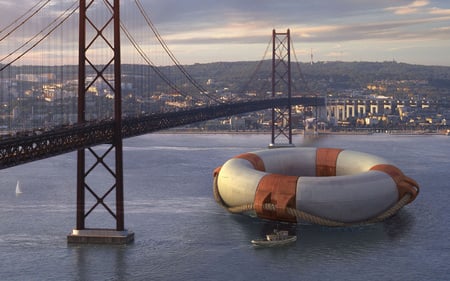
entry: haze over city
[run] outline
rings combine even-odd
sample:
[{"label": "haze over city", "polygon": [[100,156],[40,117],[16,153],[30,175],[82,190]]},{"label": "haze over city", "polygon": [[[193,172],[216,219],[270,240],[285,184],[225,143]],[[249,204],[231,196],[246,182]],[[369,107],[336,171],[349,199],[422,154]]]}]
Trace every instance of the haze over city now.
[{"label": "haze over city", "polygon": [[[202,63],[218,61],[257,61],[261,59],[270,40],[272,28],[281,31],[290,28],[298,60],[304,62],[310,61],[312,52],[314,61],[388,61],[392,60],[414,64],[450,66],[450,57],[448,53],[450,46],[450,2],[442,0],[359,1],[353,0],[338,1],[330,0],[309,1],[303,0],[294,0],[272,1],[268,0],[222,1],[193,0],[187,1],[167,0],[163,1],[152,0],[141,2],[154,24],[182,64]],[[0,23],[2,29],[21,15],[27,9],[36,4],[36,0],[20,0],[18,1],[0,1],[2,12]],[[136,8],[133,1],[121,1],[122,20],[134,33],[143,34],[150,31],[144,23],[135,20]],[[65,44],[76,50],[77,38],[77,12],[71,18],[72,23],[64,28]],[[63,0],[56,3],[52,0],[40,20],[45,21],[45,14],[51,20],[49,15],[58,15],[75,1]],[[34,31],[26,30],[18,33],[6,39],[13,46]],[[124,46],[122,54],[126,57],[128,49]],[[26,63],[26,58],[20,62]]]}]

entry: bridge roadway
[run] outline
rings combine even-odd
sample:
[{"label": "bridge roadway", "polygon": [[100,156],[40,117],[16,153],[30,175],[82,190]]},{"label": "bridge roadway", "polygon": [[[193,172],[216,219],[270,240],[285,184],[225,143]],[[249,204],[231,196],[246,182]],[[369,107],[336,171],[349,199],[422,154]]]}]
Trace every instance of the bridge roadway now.
[{"label": "bridge roadway", "polygon": [[[17,136],[0,140],[0,169],[3,169],[74,151],[81,149],[112,142],[113,134],[114,121],[110,120],[106,121],[91,121],[81,124],[77,124],[54,129],[34,135],[28,136]],[[203,121],[276,107],[288,106],[288,98],[276,98],[270,99],[221,104],[209,107],[204,107],[172,112],[160,113],[137,117],[125,118],[122,121],[122,137],[127,138],[154,132],[161,130]],[[325,99],[318,97],[291,97],[291,105],[320,106],[325,105]]]}]

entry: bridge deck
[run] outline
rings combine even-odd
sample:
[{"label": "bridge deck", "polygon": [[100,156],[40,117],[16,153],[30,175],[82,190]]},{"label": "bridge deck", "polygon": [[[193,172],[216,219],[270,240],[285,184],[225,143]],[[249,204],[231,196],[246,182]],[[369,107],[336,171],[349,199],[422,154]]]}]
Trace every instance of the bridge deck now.
[{"label": "bridge deck", "polygon": [[[114,121],[101,121],[97,122],[87,122],[83,124],[77,124],[48,131],[38,135],[13,137],[0,141],[0,169],[2,169],[62,154],[93,146],[111,142],[113,138],[113,129]],[[247,112],[252,112],[274,107],[288,106],[288,98],[279,98],[277,99],[271,99],[224,104],[208,107],[198,108],[180,111],[154,114],[146,116],[130,118],[124,118],[122,121],[122,137],[127,138],[194,123],[209,120],[230,116]],[[325,105],[325,98],[309,97],[295,97],[291,98],[291,105],[320,106]]]}]

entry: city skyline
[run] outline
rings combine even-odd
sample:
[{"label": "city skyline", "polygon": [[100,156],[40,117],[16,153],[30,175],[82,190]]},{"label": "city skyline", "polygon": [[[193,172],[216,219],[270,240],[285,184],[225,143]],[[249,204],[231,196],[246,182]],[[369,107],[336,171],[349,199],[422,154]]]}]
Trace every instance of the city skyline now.
[{"label": "city skyline", "polygon": [[[450,66],[450,57],[448,53],[450,46],[450,2],[441,0],[362,1],[350,0],[340,1],[324,0],[311,2],[294,0],[272,1],[268,0],[254,1],[219,1],[193,0],[181,2],[173,0],[161,1],[140,1],[159,32],[182,64],[204,63],[219,61],[257,61],[261,59],[270,40],[272,29],[282,32],[290,28],[298,60],[302,62],[310,62],[312,53],[314,61],[395,61],[416,64]],[[146,37],[150,30],[143,20],[132,1],[123,1],[121,5],[121,18],[127,27],[140,37]],[[34,5],[37,1],[27,0],[18,1],[0,1],[2,8],[0,23],[1,30]],[[75,57],[77,41],[78,15],[74,13],[64,29],[64,49],[75,50],[70,54],[66,50],[67,64],[71,63],[69,56]],[[56,3],[51,0],[41,13],[56,17],[75,1],[63,0]],[[6,43],[10,48],[31,34],[36,31],[26,30],[9,36]],[[124,45],[122,53],[125,59],[133,49]],[[33,55],[27,55],[20,61],[24,64],[33,61]],[[154,46],[146,42],[141,42],[143,46],[153,50]],[[122,43],[128,43],[126,38],[122,34]],[[158,56],[158,51],[152,51],[153,55]],[[44,21],[45,16],[41,16],[39,20]]]}]

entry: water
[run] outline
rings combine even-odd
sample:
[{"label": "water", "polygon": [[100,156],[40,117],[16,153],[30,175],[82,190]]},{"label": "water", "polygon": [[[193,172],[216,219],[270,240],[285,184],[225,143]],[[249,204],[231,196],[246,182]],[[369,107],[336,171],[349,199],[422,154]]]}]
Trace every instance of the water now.
[{"label": "water", "polygon": [[[216,204],[212,195],[212,170],[234,155],[266,147],[270,137],[266,135],[191,135],[152,134],[126,140],[124,144],[125,194],[126,228],[135,231],[135,243],[124,246],[79,245],[75,246],[67,245],[66,236],[75,226],[76,162],[74,153],[64,155],[0,171],[0,280],[275,280],[450,280],[450,219],[450,205],[449,166],[450,138],[443,136],[391,136],[382,134],[369,136],[331,136],[322,138],[317,142],[304,141],[302,136],[296,136],[293,141],[298,145],[311,145],[349,149],[372,153],[394,161],[406,174],[419,182],[421,191],[416,201],[402,209],[398,215],[382,223],[363,227],[333,228],[308,225],[283,225],[299,235],[296,243],[283,248],[253,249],[249,240],[259,237],[274,227],[271,223],[229,213]],[[96,226],[109,221],[102,213],[88,221],[88,226]],[[20,179],[23,193],[16,197],[15,186]]]}]

